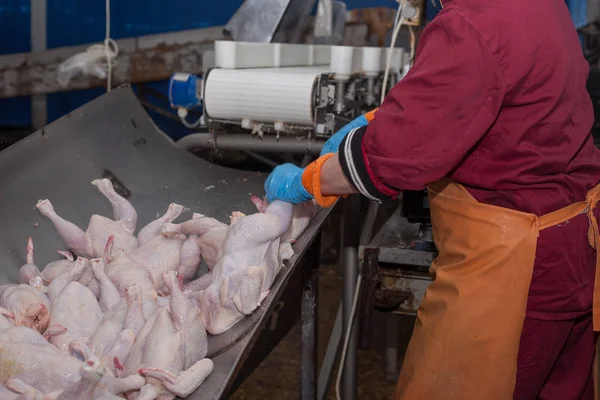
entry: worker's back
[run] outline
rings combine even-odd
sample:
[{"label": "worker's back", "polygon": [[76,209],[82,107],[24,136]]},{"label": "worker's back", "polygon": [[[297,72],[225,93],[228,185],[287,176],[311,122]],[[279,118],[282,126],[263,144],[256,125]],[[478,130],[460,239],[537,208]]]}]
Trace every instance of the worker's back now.
[{"label": "worker's back", "polygon": [[480,34],[494,55],[505,81],[506,92],[502,107],[495,124],[470,155],[456,169],[453,177],[468,187],[475,197],[484,202],[534,213],[540,215],[584,199],[586,192],[600,180],[600,151],[595,148],[590,133],[594,117],[592,104],[586,89],[589,66],[583,56],[578,37],[564,0],[454,0],[444,3],[448,11],[457,13]]},{"label": "worker's back", "polygon": [[[495,123],[481,141],[455,170],[453,177],[466,186],[478,201],[542,215],[585,199],[587,191],[600,182],[600,150],[594,147],[591,132],[594,118],[593,107],[586,89],[589,66],[583,56],[577,35],[564,0],[454,0],[447,4],[479,32],[492,51],[505,81],[505,97]],[[589,222],[584,214],[565,224],[540,232],[534,275],[530,289],[527,316],[536,319],[566,319],[578,317],[591,310],[596,262],[595,251],[588,245],[587,234]]]}]

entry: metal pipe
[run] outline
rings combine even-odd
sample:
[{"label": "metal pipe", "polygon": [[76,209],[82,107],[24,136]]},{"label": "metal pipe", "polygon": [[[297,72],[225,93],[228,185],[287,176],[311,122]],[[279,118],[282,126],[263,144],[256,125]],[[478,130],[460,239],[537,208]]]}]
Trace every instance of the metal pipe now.
[{"label": "metal pipe", "polygon": [[317,388],[317,400],[325,400],[329,390],[329,384],[334,370],[335,364],[340,348],[342,336],[342,311],[343,305],[340,303],[333,328],[322,363],[319,373]]},{"label": "metal pipe", "polygon": [[367,246],[371,239],[374,226],[379,209],[380,205],[378,202],[372,201],[369,205],[367,213],[361,234],[359,242],[361,246]]},{"label": "metal pipe", "polygon": [[302,268],[301,328],[301,400],[315,400],[317,393],[317,354],[318,320],[317,316],[318,312],[317,308],[318,284],[318,268],[320,261],[320,250],[321,234],[319,233],[308,250],[304,257],[305,264]]},{"label": "metal pipe", "polygon": [[359,224],[356,216],[359,212],[361,199],[357,196],[350,196],[344,203],[344,207],[342,227],[343,249],[342,253],[343,261],[343,278],[344,282],[343,291],[343,313],[342,317],[344,329],[344,337],[350,329],[350,335],[345,362],[343,366],[343,380],[341,398],[345,400],[355,400],[357,397],[357,359],[358,337],[357,333],[358,318],[354,318],[354,322],[351,326],[353,302],[357,285],[359,270],[358,248],[359,242]]},{"label": "metal pipe", "polygon": [[335,93],[334,106],[334,110],[337,114],[341,114],[344,111],[345,107],[344,92],[345,94],[345,82],[343,81],[335,81]]},{"label": "metal pipe", "polygon": [[280,164],[276,162],[259,154],[253,152],[247,151],[244,152],[249,156],[262,163],[272,168],[274,168]]},{"label": "metal pipe", "polygon": [[262,138],[254,137],[248,134],[226,134],[214,135],[210,133],[195,133],[186,136],[176,142],[180,146],[188,150],[196,148],[229,150],[250,151],[270,153],[279,153],[283,152],[296,153],[308,153],[318,155],[323,147],[324,142],[305,139],[298,139],[294,137],[283,137],[265,136]]}]

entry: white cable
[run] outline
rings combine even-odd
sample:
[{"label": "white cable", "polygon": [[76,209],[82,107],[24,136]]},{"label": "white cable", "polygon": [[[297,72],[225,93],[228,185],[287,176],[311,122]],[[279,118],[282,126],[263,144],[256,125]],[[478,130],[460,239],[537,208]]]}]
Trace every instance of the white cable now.
[{"label": "white cable", "polygon": [[395,21],[393,31],[392,33],[390,46],[387,58],[386,63],[381,94],[380,105],[382,104],[384,100],[387,93],[387,84],[389,76],[389,71],[391,67],[391,63],[395,46],[396,40],[403,22],[402,13],[406,0],[399,2],[399,6],[395,17]]},{"label": "white cable", "polygon": [[341,378],[346,359],[347,351],[356,313],[356,311],[362,280],[362,275],[359,275],[357,279],[356,284],[352,307],[350,317],[346,330],[342,352],[339,365],[338,372],[336,380],[335,391],[337,400],[341,400],[340,392],[340,388]]},{"label": "white cable", "polygon": [[[112,40],[110,37],[110,27],[111,23],[110,18],[110,0],[106,0],[105,4],[106,18],[106,30],[104,44],[104,49],[106,57],[107,65],[107,92],[110,92],[112,83],[112,56],[110,48],[110,41]],[[118,54],[118,47],[116,47],[114,57]],[[116,44],[113,40],[114,45],[116,46]]]}]

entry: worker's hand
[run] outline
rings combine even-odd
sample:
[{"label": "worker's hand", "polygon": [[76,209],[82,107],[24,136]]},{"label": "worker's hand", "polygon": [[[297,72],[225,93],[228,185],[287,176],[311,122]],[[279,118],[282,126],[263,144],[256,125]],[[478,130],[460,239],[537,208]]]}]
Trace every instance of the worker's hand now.
[{"label": "worker's hand", "polygon": [[340,144],[343,140],[353,129],[358,128],[369,124],[367,119],[363,114],[344,126],[328,139],[325,143],[321,151],[320,155],[322,156],[329,153],[333,153],[337,152]]},{"label": "worker's hand", "polygon": [[264,187],[267,197],[269,203],[275,200],[279,200],[293,204],[297,204],[306,201],[312,200],[313,196],[309,194],[302,184],[302,175],[305,170],[292,164],[282,164],[274,169],[265,182]]}]

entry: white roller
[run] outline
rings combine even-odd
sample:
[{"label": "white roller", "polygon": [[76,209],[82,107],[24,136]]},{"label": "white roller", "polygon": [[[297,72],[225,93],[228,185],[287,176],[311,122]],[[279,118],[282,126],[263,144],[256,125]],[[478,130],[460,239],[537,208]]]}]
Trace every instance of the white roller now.
[{"label": "white roller", "polygon": [[381,64],[382,52],[382,48],[376,47],[363,47],[362,52],[362,69],[366,75],[370,76],[374,76],[378,74],[382,69]]},{"label": "white roller", "polygon": [[311,125],[313,121],[313,93],[318,74],[312,69],[306,72],[302,72],[297,70],[288,72],[284,69],[260,70],[246,70],[214,69],[209,72],[205,85],[204,100],[204,106],[209,117],[217,119],[237,120],[248,119],[252,121],[273,123],[282,122],[294,124]]},{"label": "white roller", "polygon": [[347,46],[332,46],[331,51],[331,65],[330,63],[331,72],[335,74],[334,79],[343,80],[347,80],[352,73],[353,65],[353,54],[354,48]]}]

